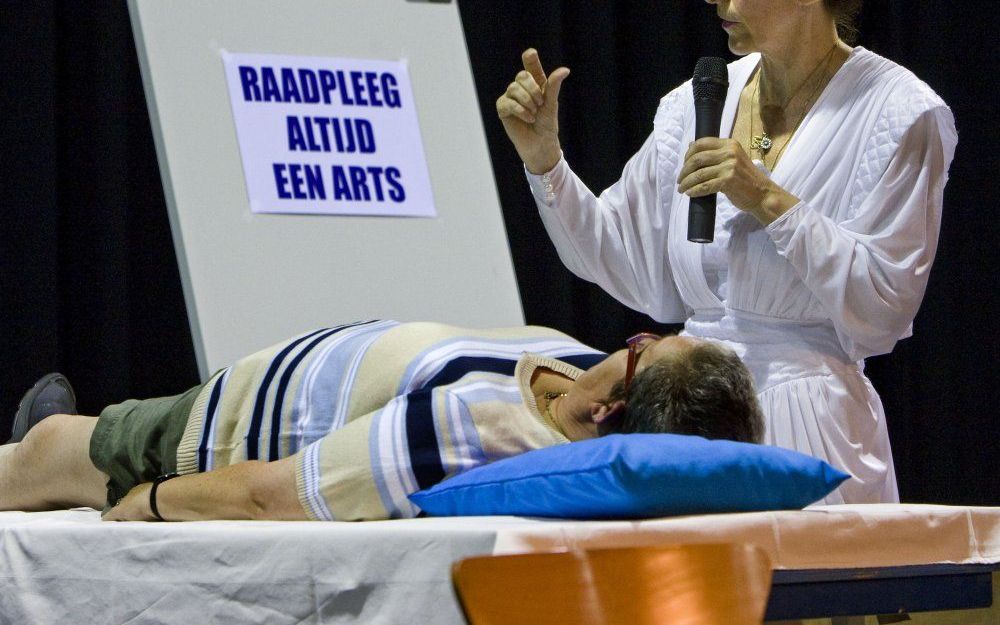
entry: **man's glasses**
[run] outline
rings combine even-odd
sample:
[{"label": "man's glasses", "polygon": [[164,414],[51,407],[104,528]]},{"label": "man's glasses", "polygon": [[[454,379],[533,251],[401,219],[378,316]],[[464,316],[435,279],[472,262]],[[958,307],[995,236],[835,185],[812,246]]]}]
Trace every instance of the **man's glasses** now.
[{"label": "man's glasses", "polygon": [[627,395],[632,380],[634,376],[639,354],[647,347],[651,344],[661,339],[661,336],[644,332],[635,335],[627,339],[628,353],[626,372],[624,379],[624,388]]}]

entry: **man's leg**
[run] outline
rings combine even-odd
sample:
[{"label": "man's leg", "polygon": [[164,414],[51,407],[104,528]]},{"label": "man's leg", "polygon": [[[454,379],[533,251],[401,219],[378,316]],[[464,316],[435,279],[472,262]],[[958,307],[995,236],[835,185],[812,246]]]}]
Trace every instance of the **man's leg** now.
[{"label": "man's leg", "polygon": [[105,506],[107,476],[96,468],[91,461],[89,452],[91,435],[98,420],[92,417],[58,414],[46,418],[30,429],[22,442],[0,446],[0,510],[17,510],[34,511],[86,506],[100,510]]}]

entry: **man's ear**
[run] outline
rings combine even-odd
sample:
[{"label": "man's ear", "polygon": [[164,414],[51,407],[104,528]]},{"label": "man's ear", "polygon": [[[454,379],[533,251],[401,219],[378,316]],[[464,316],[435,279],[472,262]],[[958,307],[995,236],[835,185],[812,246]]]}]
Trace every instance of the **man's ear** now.
[{"label": "man's ear", "polygon": [[602,436],[616,432],[620,429],[620,424],[625,414],[625,403],[622,399],[609,403],[595,403],[591,405],[591,419],[595,423],[598,436]]},{"label": "man's ear", "polygon": [[591,419],[595,424],[599,424],[616,421],[624,414],[626,406],[626,401],[618,399],[610,403],[600,402],[593,402],[590,407],[591,409]]}]

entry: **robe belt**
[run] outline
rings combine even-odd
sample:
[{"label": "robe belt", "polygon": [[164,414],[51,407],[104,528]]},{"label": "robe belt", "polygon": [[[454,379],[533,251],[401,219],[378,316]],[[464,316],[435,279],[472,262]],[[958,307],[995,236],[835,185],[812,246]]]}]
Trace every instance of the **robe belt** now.
[{"label": "robe belt", "polygon": [[687,320],[683,334],[720,342],[734,350],[744,361],[754,375],[759,391],[787,380],[818,375],[853,376],[862,375],[863,364],[852,361],[840,345],[830,320],[802,321],[753,318],[743,314],[714,315],[699,314]]}]

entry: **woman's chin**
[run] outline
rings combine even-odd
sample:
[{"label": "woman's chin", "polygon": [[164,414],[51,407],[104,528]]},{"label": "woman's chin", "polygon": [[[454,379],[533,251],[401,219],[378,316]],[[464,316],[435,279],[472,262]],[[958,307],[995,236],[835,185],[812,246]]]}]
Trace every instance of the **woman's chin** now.
[{"label": "woman's chin", "polygon": [[744,56],[757,51],[756,47],[752,43],[747,37],[736,35],[731,33],[728,38],[728,47],[732,54],[739,56]]}]

